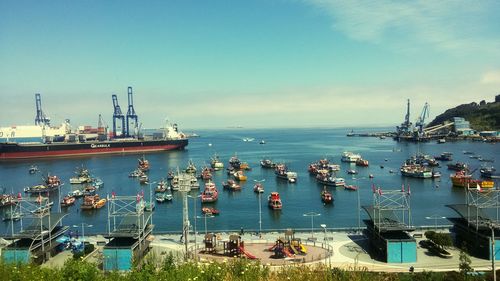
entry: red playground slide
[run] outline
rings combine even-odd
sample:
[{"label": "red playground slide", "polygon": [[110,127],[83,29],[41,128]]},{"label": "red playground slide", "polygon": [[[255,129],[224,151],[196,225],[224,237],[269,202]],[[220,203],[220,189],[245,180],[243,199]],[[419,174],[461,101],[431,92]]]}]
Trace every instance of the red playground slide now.
[{"label": "red playground slide", "polygon": [[244,254],[244,255],[250,259],[256,259],[256,257],[250,253],[245,250],[241,245],[239,248],[240,252]]},{"label": "red playground slide", "polygon": [[288,249],[284,248],[283,250],[283,254],[284,253],[289,257],[293,257],[293,254],[291,253],[290,252]]}]

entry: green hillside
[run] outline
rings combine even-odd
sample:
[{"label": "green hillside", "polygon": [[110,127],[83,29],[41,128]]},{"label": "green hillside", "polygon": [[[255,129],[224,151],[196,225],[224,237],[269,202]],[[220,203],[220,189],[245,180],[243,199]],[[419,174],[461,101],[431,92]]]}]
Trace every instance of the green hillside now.
[{"label": "green hillside", "polygon": [[436,117],[432,122],[427,125],[428,127],[440,124],[455,117],[462,117],[469,121],[472,129],[479,131],[488,130],[500,130],[500,95],[497,95],[494,102],[488,103],[482,100],[479,104],[475,102],[468,104],[463,104],[448,110]]}]

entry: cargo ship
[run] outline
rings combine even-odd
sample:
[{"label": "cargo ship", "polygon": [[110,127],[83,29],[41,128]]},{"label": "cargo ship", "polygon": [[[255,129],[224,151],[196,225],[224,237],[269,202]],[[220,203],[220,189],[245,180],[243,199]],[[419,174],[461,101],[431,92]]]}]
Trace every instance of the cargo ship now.
[{"label": "cargo ship", "polygon": [[[0,161],[5,160],[42,158],[63,157],[70,157],[88,155],[139,153],[174,150],[183,150],[188,144],[188,138],[183,133],[178,131],[177,126],[167,121],[163,131],[155,133],[151,136],[144,136],[139,131],[137,118],[132,102],[132,88],[128,87],[129,109],[126,116],[122,114],[115,94],[113,97],[114,112],[113,117],[113,130],[109,135],[100,114],[98,128],[93,129],[89,126],[81,126],[78,131],[72,132],[68,119],[60,126],[50,126],[50,118],[46,117],[41,108],[41,99],[40,94],[35,94],[37,113],[34,126],[14,126],[0,128]],[[121,121],[121,133],[117,131],[119,124],[115,124],[115,121]],[[129,119],[134,121],[134,128],[130,128]],[[127,121],[125,127],[125,116]]]}]

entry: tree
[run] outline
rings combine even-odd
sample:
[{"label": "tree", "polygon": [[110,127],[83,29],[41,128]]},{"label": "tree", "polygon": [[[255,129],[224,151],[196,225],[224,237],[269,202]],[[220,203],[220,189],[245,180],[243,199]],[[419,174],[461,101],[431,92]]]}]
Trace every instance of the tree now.
[{"label": "tree", "polygon": [[461,273],[465,275],[473,271],[472,267],[471,266],[471,260],[469,256],[465,250],[465,247],[464,247],[460,250],[459,259],[460,263],[459,264],[459,269]]}]

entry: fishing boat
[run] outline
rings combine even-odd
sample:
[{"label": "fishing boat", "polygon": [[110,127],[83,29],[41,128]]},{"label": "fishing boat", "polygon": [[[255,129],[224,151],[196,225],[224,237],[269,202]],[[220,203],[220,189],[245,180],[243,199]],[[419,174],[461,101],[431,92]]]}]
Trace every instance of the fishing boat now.
[{"label": "fishing boat", "polygon": [[104,182],[99,178],[92,178],[90,182],[90,186],[91,186],[97,189],[101,188],[104,184]]},{"label": "fishing boat", "polygon": [[161,193],[157,193],[155,196],[155,200],[159,203],[164,203],[162,202],[166,201],[166,194],[164,192],[159,192]]},{"label": "fishing boat", "polygon": [[196,174],[197,170],[196,166],[195,165],[192,161],[193,160],[189,160],[188,165],[185,170],[186,173],[191,174]]},{"label": "fishing boat", "polygon": [[315,163],[311,163],[310,165],[309,163],[308,171],[310,175],[315,175],[317,174],[319,169],[317,164]]},{"label": "fishing boat", "polygon": [[276,167],[276,163],[275,163],[270,159],[262,159],[261,161],[260,159],[260,164],[262,168],[268,169],[272,169]]},{"label": "fishing boat", "polygon": [[179,175],[175,175],[171,181],[170,183],[172,191],[173,190],[179,190],[180,187],[179,182]]},{"label": "fishing boat", "polygon": [[213,154],[215,155],[211,158],[211,167],[216,171],[221,170],[225,167],[224,166],[223,162],[222,162],[217,154]]},{"label": "fishing boat", "polygon": [[329,172],[335,172],[340,171],[340,165],[334,164],[328,164],[326,168]]},{"label": "fishing boat", "polygon": [[211,207],[201,207],[203,208],[201,210],[203,214],[208,215],[218,215],[220,214],[219,210],[216,209]]},{"label": "fishing boat", "polygon": [[214,202],[218,200],[218,191],[214,183],[212,182],[208,182],[205,184],[205,188],[201,194],[201,202],[204,203],[209,203]]},{"label": "fishing boat", "polygon": [[4,207],[14,205],[18,203],[18,198],[11,194],[4,194],[0,195],[0,207]]},{"label": "fishing boat", "polygon": [[167,180],[171,180],[173,179],[175,175],[174,171],[170,170],[167,174]]},{"label": "fishing boat", "polygon": [[483,167],[480,169],[480,173],[482,177],[487,178],[497,179],[500,178],[500,173],[497,173],[495,168],[493,167]]},{"label": "fishing boat", "polygon": [[271,192],[271,193],[268,197],[268,204],[270,208],[274,210],[278,210],[282,209],[282,202],[280,196],[278,192]]},{"label": "fishing boat", "polygon": [[433,157],[437,160],[442,161],[452,161],[452,155],[454,155],[450,152],[444,152],[439,155],[440,156],[437,156]]},{"label": "fishing boat", "polygon": [[30,187],[26,187],[23,189],[25,193],[43,193],[52,191],[58,189],[56,188],[50,188],[47,186],[43,184],[39,184],[39,185],[32,186]]},{"label": "fishing boat", "polygon": [[143,174],[143,175],[139,177],[139,180],[140,184],[147,184],[149,183],[149,179],[147,175]]},{"label": "fishing boat", "polygon": [[31,165],[31,167],[29,169],[29,174],[35,174],[35,173],[39,172],[39,170],[37,166],[35,165]]},{"label": "fishing boat", "polygon": [[409,164],[403,164],[400,169],[400,171],[402,176],[418,178],[432,178],[433,176],[433,171],[429,168],[425,166],[418,164],[413,164],[407,165]]},{"label": "fishing boat", "polygon": [[144,172],[140,171],[142,170],[137,169],[135,170],[130,173],[129,172],[129,177],[131,177],[136,178],[141,176],[144,175]]},{"label": "fishing boat", "polygon": [[84,195],[84,194],[81,190],[77,189],[75,190],[70,192],[68,195],[69,196],[77,198],[83,197]]},{"label": "fishing boat", "polygon": [[241,186],[237,184],[236,183],[234,180],[230,179],[228,179],[227,182],[222,182],[223,188],[235,191],[236,190],[241,190]]},{"label": "fishing boat", "polygon": [[253,189],[255,193],[263,193],[264,191],[264,187],[261,183],[257,183],[255,184]]},{"label": "fishing boat", "polygon": [[90,172],[86,169],[83,167],[79,167],[75,172],[76,176],[70,178],[70,184],[81,184],[86,183],[91,181],[91,179]]},{"label": "fishing boat", "polygon": [[359,159],[361,159],[361,155],[351,152],[343,152],[342,156],[341,157],[341,161],[343,162],[347,162],[354,163]]},{"label": "fishing boat", "polygon": [[464,163],[460,162],[456,162],[456,163],[446,165],[448,166],[446,167],[450,170],[460,171],[464,170],[468,170],[468,165]]},{"label": "fishing boat", "polygon": [[357,161],[356,159],[355,165],[356,163],[356,166],[366,167],[369,166],[369,161],[361,158],[360,157]]},{"label": "fishing boat", "polygon": [[353,191],[357,191],[358,189],[358,187],[354,185],[344,185],[344,189],[346,190]]},{"label": "fishing boat", "polygon": [[284,164],[277,164],[275,170],[275,174],[278,178],[287,180],[287,181],[291,183],[295,183],[297,180],[297,173],[295,172],[288,171],[288,169],[286,165]]},{"label": "fishing boat", "polygon": [[241,162],[236,155],[235,153],[235,156],[232,156],[229,161],[229,166],[234,168],[235,170],[239,170],[241,165]]},{"label": "fishing boat", "polygon": [[71,196],[65,196],[61,201],[60,205],[62,206],[60,207],[67,207],[69,206],[74,205],[75,201],[76,201],[75,197]]},{"label": "fishing boat", "polygon": [[93,195],[85,196],[82,204],[81,207],[82,210],[88,210],[99,209],[103,207],[106,203],[106,199],[103,198],[101,199],[98,194]]},{"label": "fishing boat", "polygon": [[324,185],[337,187],[338,186],[344,186],[346,181],[342,178],[331,176],[329,172],[326,170],[319,170],[317,176],[316,174],[316,179],[318,183]]},{"label": "fishing boat", "polygon": [[492,188],[494,187],[494,183],[493,181],[483,180],[473,179],[471,174],[469,174],[465,171],[458,171],[454,174],[450,175],[450,178],[452,182],[452,185],[458,187],[464,187],[475,188],[478,186],[482,188]]},{"label": "fishing boat", "polygon": [[168,190],[168,185],[165,181],[161,180],[163,181],[159,181],[156,188],[155,189],[155,193],[163,193]]},{"label": "fishing boat", "polygon": [[53,189],[59,188],[59,187],[63,185],[63,184],[61,181],[57,176],[53,175],[48,175],[45,179],[45,184],[48,188]]},{"label": "fishing boat", "polygon": [[244,174],[242,170],[240,170],[233,173],[233,175],[234,179],[238,181],[245,181],[247,180],[247,176],[245,175]]},{"label": "fishing boat", "polygon": [[197,179],[194,175],[190,174],[187,174],[191,176],[189,178],[190,188],[193,189],[199,189],[200,187],[200,185]]},{"label": "fishing boat", "polygon": [[326,189],[326,186],[321,193],[321,197],[322,201],[326,204],[332,203],[333,201],[333,197],[331,193]]},{"label": "fishing boat", "polygon": [[150,168],[150,164],[148,160],[143,156],[144,157],[139,158],[138,161],[138,170],[142,171],[143,172],[148,172]]},{"label": "fishing boat", "polygon": [[212,173],[210,168],[206,167],[204,167],[201,172],[200,177],[203,179],[201,180],[207,181],[212,179]]}]

